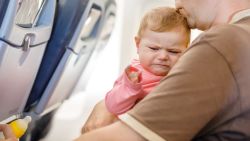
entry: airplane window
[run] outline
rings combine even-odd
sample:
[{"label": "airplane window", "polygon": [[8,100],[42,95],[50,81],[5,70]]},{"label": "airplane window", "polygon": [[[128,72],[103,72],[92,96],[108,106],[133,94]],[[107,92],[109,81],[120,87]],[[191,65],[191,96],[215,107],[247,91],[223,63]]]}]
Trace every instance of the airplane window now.
[{"label": "airplane window", "polygon": [[37,19],[42,8],[42,6],[45,0],[19,0],[19,6],[17,11],[17,15],[15,21],[16,24],[20,26],[25,28],[29,28],[35,26]]}]

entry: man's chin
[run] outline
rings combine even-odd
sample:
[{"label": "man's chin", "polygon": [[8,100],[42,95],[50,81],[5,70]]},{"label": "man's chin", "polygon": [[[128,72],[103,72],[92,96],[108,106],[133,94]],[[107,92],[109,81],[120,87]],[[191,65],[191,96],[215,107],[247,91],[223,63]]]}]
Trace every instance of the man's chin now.
[{"label": "man's chin", "polygon": [[194,23],[192,23],[188,22],[188,25],[190,29],[196,29],[197,28]]},{"label": "man's chin", "polygon": [[190,29],[196,29],[197,28],[195,23],[193,19],[192,21],[191,17],[188,21],[187,19],[187,23]]}]

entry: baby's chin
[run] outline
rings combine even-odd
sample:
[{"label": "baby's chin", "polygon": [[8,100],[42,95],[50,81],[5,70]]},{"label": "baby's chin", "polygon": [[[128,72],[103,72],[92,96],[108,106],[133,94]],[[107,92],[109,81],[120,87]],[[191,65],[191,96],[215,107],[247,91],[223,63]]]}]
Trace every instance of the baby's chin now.
[{"label": "baby's chin", "polygon": [[158,76],[164,76],[168,74],[170,69],[171,68],[158,68],[154,69],[154,74]]},{"label": "baby's chin", "polygon": [[160,76],[166,76],[167,75],[169,71],[155,71],[151,73],[155,74],[153,75]]}]

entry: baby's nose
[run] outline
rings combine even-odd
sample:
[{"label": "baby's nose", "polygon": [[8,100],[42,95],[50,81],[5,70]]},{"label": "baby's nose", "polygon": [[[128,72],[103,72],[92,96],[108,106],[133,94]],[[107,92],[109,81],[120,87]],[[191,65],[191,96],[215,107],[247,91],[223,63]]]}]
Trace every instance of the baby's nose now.
[{"label": "baby's nose", "polygon": [[158,57],[161,59],[167,60],[169,58],[168,53],[167,51],[160,51]]}]

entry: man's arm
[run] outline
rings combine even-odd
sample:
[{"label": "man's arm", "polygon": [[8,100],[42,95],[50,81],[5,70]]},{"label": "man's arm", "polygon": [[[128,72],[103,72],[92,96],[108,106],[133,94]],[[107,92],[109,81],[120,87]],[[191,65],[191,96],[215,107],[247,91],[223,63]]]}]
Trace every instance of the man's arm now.
[{"label": "man's arm", "polygon": [[118,120],[118,118],[113,114],[108,111],[106,107],[105,102],[106,101],[102,100],[96,104],[89,117],[84,125],[82,129],[82,133],[86,133],[95,129],[103,127],[108,125]]},{"label": "man's arm", "polygon": [[132,129],[122,122],[120,121],[119,121],[107,126],[103,127],[93,131],[87,133],[82,135],[74,141],[146,141],[143,137],[138,134]]}]

